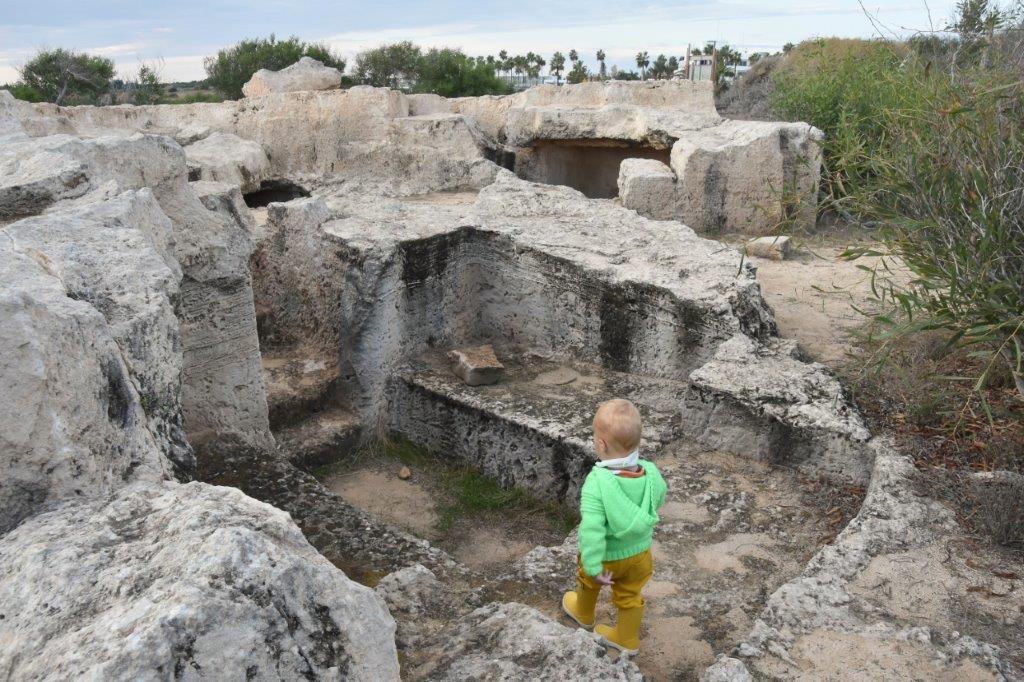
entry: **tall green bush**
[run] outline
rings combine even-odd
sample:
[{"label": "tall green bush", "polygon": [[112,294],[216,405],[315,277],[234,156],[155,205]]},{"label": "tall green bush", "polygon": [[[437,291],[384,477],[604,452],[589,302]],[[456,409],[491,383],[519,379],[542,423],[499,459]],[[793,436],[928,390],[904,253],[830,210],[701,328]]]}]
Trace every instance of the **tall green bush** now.
[{"label": "tall green bush", "polygon": [[908,54],[905,46],[887,41],[820,39],[802,43],[791,50],[773,74],[772,107],[782,119],[807,122],[824,131],[823,152],[824,169],[822,188],[832,207],[842,209],[850,194],[870,178],[872,157],[876,150],[886,144],[885,137],[889,131],[879,118],[879,112],[898,109],[915,99],[914,84],[901,78],[903,64]]},{"label": "tall green bush", "polygon": [[305,42],[294,36],[284,40],[278,40],[272,33],[269,38],[244,40],[230,47],[219,50],[216,56],[207,57],[204,61],[209,86],[224,94],[228,98],[238,99],[243,96],[242,87],[257,71],[264,68],[276,71],[289,66],[305,56],[309,56],[341,71],[345,70],[345,60],[334,54],[325,44]]},{"label": "tall green bush", "polygon": [[94,104],[110,93],[114,69],[113,61],[106,58],[59,48],[39,52],[20,68],[21,81],[11,94],[30,101],[45,101],[60,105],[69,104]]},{"label": "tall green bush", "polygon": [[914,101],[875,111],[880,140],[865,157],[865,181],[850,198],[858,214],[879,222],[878,240],[882,246],[851,249],[846,256],[884,255],[910,274],[894,274],[884,266],[870,269],[876,301],[886,311],[875,318],[884,324],[883,341],[926,330],[945,330],[950,345],[968,346],[982,361],[975,387],[980,390],[992,376],[999,363],[1006,362],[1020,395],[1024,398],[1024,136],[1024,83],[1016,64],[960,70],[952,74],[920,65],[908,65],[903,74],[887,79],[894,85],[913,84]]},{"label": "tall green bush", "polygon": [[510,91],[508,85],[496,75],[494,64],[482,59],[476,59],[469,57],[456,48],[430,49],[419,59],[415,92],[432,93],[447,97],[478,96],[492,94],[504,94]]}]

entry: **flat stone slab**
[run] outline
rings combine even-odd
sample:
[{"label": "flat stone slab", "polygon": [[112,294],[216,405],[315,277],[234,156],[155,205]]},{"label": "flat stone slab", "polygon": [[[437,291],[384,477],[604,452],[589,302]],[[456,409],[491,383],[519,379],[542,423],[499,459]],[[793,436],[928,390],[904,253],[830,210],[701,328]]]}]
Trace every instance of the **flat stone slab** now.
[{"label": "flat stone slab", "polygon": [[469,386],[477,386],[494,384],[501,380],[504,373],[504,367],[495,354],[492,346],[487,345],[452,350],[448,354],[448,358],[451,362],[451,371]]}]

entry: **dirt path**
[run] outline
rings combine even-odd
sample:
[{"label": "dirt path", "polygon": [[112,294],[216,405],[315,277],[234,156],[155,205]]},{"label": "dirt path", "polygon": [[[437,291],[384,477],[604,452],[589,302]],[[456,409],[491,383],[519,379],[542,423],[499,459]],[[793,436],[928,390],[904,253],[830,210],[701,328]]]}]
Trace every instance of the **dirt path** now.
[{"label": "dirt path", "polygon": [[858,268],[858,264],[872,264],[869,259],[853,262],[840,259],[844,246],[826,243],[809,245],[795,254],[791,259],[780,261],[751,257],[751,262],[756,266],[764,297],[774,309],[781,337],[796,339],[811,358],[831,366],[843,362],[850,347],[849,331],[865,320],[851,305],[864,306],[870,294],[870,275]]}]

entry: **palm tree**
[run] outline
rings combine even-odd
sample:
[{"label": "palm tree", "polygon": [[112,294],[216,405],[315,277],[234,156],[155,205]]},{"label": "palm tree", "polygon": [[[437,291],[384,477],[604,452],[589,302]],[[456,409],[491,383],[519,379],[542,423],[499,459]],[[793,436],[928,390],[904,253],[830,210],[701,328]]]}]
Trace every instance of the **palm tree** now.
[{"label": "palm tree", "polygon": [[648,52],[643,51],[636,54],[636,63],[641,72],[641,76],[642,80],[646,80],[646,70],[650,63]]},{"label": "palm tree", "polygon": [[579,61],[579,57],[578,52],[574,49],[570,49],[568,56],[570,62],[574,63]]},{"label": "palm tree", "polygon": [[565,67],[565,56],[560,52],[556,51],[552,56],[550,62],[549,72],[556,76],[556,84],[560,84],[561,79],[560,78],[561,74]]},{"label": "palm tree", "polygon": [[666,55],[660,53],[655,60],[651,69],[652,76],[656,79],[663,79],[667,70],[668,61]]},{"label": "palm tree", "polygon": [[607,74],[605,62],[606,55],[603,49],[598,49],[596,53],[596,58],[599,63],[599,76],[602,81],[606,80]]},{"label": "palm tree", "polygon": [[[510,69],[508,53],[507,50],[502,49],[499,53],[499,69],[502,71],[509,72]],[[511,82],[510,73],[509,75],[509,82]]]}]

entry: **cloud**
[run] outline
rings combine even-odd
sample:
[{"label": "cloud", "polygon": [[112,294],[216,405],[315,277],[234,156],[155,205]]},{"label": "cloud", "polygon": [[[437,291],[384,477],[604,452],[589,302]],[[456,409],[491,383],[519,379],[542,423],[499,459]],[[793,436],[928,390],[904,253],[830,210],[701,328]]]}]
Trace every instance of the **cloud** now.
[{"label": "cloud", "polygon": [[84,52],[106,56],[115,56],[133,53],[138,53],[147,49],[150,44],[143,42],[131,42],[90,48]]}]

